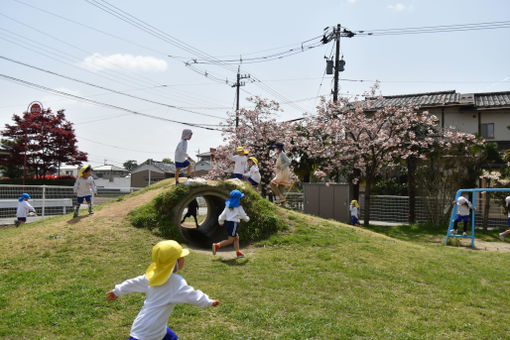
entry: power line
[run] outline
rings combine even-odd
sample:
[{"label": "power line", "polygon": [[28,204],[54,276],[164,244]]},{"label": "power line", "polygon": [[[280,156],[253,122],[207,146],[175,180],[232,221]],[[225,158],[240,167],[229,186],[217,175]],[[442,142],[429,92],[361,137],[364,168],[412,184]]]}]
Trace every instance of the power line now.
[{"label": "power line", "polygon": [[[208,124],[197,124],[178,121],[166,118],[144,113],[129,109],[114,105],[101,102],[87,98],[75,95],[62,91],[49,88],[45,86],[26,81],[21,79],[9,76],[4,74],[0,74],[0,77],[30,87],[42,90],[53,93],[58,95],[72,98],[76,100],[87,102],[97,105],[113,109],[120,110],[145,117],[158,120],[180,124],[210,130],[214,130],[221,131],[221,129],[213,128],[206,125]],[[217,126],[216,124],[211,126]]]},{"label": "power line", "polygon": [[445,25],[429,26],[412,27],[396,28],[378,29],[358,31],[356,32],[356,36],[375,36],[398,35],[420,34],[435,33],[445,33],[452,32],[490,30],[495,29],[510,28],[510,21],[495,21],[493,22],[487,22],[464,24]]},{"label": "power line", "polygon": [[136,99],[155,104],[175,109],[204,116],[212,117],[217,118],[224,119],[224,117],[198,112],[187,109],[173,105],[159,102],[136,96],[116,90],[107,88],[102,86],[87,82],[44,69],[31,65],[0,55],[0,59],[2,59],[21,65],[43,72],[50,74],[86,85],[104,90],[121,95]]}]

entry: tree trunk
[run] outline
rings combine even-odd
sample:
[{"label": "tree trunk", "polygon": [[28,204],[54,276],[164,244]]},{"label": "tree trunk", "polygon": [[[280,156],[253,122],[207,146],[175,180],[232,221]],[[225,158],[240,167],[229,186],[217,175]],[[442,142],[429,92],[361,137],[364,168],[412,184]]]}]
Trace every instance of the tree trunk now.
[{"label": "tree trunk", "polygon": [[408,193],[409,205],[408,220],[409,224],[414,224],[416,221],[415,208],[416,210],[416,177],[415,179],[417,162],[416,157],[411,156],[407,159],[408,181]]},{"label": "tree trunk", "polygon": [[364,217],[363,215],[364,221],[364,226],[367,227],[369,226],[370,218],[370,194],[372,182],[372,178],[371,176],[367,174],[364,198]]},{"label": "tree trunk", "polygon": [[[359,194],[360,180],[358,180],[355,185],[351,183],[351,187],[352,193],[351,191],[352,197],[351,195],[352,199],[359,201]],[[353,175],[355,179],[356,178],[360,179],[361,173],[362,172],[358,169],[354,169],[353,171]]]}]

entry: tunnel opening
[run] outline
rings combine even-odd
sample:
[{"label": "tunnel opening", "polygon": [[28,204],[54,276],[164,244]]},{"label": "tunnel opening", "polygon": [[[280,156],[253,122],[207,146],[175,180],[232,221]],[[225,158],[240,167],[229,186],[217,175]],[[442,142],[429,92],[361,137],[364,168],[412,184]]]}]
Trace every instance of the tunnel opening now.
[{"label": "tunnel opening", "polygon": [[[226,238],[225,230],[218,225],[218,218],[225,206],[225,201],[229,195],[220,190],[216,191],[209,188],[202,190],[191,192],[179,205],[176,215],[179,219],[178,223],[180,232],[187,241],[196,246],[207,248],[214,242],[218,242]],[[193,201],[196,201],[198,205],[197,212],[197,222],[195,225],[194,217],[187,214]]]}]

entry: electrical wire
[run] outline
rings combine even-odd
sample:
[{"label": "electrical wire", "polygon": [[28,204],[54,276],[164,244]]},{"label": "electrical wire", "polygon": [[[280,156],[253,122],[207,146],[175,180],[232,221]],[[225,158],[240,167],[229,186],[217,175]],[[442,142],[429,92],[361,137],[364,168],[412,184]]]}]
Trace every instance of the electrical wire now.
[{"label": "electrical wire", "polygon": [[0,74],[0,78],[1,77],[7,80],[15,82],[21,84],[25,86],[31,87],[58,95],[72,98],[76,100],[82,101],[109,108],[113,109],[120,110],[136,115],[158,120],[180,124],[210,130],[214,130],[221,131],[221,129],[214,128],[210,126],[216,126],[218,125],[198,124],[178,121],[166,118],[144,113],[122,107],[114,105],[101,102],[87,98],[68,93],[63,91],[52,89],[45,86],[30,82],[3,74]]}]

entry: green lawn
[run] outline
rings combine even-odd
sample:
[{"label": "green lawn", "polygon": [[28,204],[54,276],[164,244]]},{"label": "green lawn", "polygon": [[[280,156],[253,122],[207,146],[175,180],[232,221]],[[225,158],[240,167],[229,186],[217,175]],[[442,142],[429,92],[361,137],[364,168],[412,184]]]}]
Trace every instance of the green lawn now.
[{"label": "green lawn", "polygon": [[[286,232],[244,249],[247,258],[236,260],[221,252],[214,258],[209,252],[192,251],[181,274],[196,288],[221,301],[217,308],[202,309],[180,304],[171,316],[169,323],[181,339],[503,339],[509,337],[510,329],[508,307],[510,303],[510,253],[486,252],[439,246],[402,236],[405,232],[396,229],[386,235],[288,211],[281,210],[291,228]],[[146,230],[133,228],[120,212],[127,213],[127,205],[133,199],[143,199],[149,191],[109,203],[94,215],[69,224],[69,216],[60,217],[16,228],[0,229],[0,339],[124,339],[128,337],[130,326],[143,303],[144,295],[138,294],[121,297],[117,302],[107,303],[103,295],[117,283],[143,273],[150,262],[150,249],[160,238]]]}]

